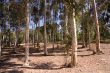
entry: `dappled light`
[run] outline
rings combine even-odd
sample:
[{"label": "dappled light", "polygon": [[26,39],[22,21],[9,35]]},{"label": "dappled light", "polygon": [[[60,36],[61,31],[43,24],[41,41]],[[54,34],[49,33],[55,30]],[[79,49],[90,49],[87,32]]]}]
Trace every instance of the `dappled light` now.
[{"label": "dappled light", "polygon": [[110,73],[110,1],[108,0],[0,0],[0,73]]}]

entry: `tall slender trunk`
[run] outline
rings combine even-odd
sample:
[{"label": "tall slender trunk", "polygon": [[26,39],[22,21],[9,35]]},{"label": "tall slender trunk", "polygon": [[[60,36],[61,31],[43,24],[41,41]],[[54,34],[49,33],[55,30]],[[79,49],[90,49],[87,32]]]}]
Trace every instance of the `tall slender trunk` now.
[{"label": "tall slender trunk", "polygon": [[1,35],[1,25],[0,28],[0,57],[1,55],[1,38],[2,40]]},{"label": "tall slender trunk", "polygon": [[[91,33],[91,29],[89,21],[88,23],[88,41],[89,49],[87,50],[91,50],[91,35],[90,37]],[[90,15],[90,4],[89,0],[87,0],[88,10]]]},{"label": "tall slender trunk", "polygon": [[52,43],[53,50],[54,52],[54,47],[55,49],[54,44],[55,42],[54,43],[55,40],[54,39],[55,37],[54,32],[54,30],[52,34],[53,38],[52,36],[52,41],[53,45]]},{"label": "tall slender trunk", "polygon": [[35,38],[34,31],[34,25],[32,25],[32,35],[33,33],[32,43],[33,47],[35,43],[34,42],[34,38],[35,40],[34,36]]},{"label": "tall slender trunk", "polygon": [[72,20],[71,29],[72,41],[72,46],[71,44],[72,50],[71,61],[71,65],[72,67],[77,65],[77,37],[76,28],[75,15],[75,9],[73,9]]},{"label": "tall slender trunk", "polygon": [[[38,18],[38,23],[37,27],[38,25],[37,34],[37,46],[39,51],[40,47],[40,16]],[[38,11],[38,15],[40,15],[40,13],[39,9]],[[40,10],[40,6],[39,4],[38,6],[38,10],[39,8]],[[37,2],[40,4],[40,0]]]},{"label": "tall slender trunk", "polygon": [[[54,39],[54,27],[52,25],[53,25],[54,17],[51,13],[51,23],[52,28],[50,32],[52,37],[51,36],[52,40],[51,38],[52,42],[52,46],[53,52],[55,47],[54,44],[55,44]],[[54,13],[54,10],[53,11]]]},{"label": "tall slender trunk", "polygon": [[68,29],[68,16],[67,7],[65,5],[65,21],[64,32],[65,36],[64,37],[66,41],[67,39],[67,35],[69,34]]},{"label": "tall slender trunk", "polygon": [[47,36],[46,23],[46,0],[45,0],[45,4],[44,13],[44,54],[47,55],[48,55],[47,46]]},{"label": "tall slender trunk", "polygon": [[83,8],[82,9],[82,47],[85,48],[86,47],[85,40],[85,31],[83,19],[84,19],[84,15]]},{"label": "tall slender trunk", "polygon": [[19,30],[20,29],[16,28],[15,35],[15,41],[14,48],[14,52],[17,52],[18,42],[18,38],[19,34],[18,36]]},{"label": "tall slender trunk", "polygon": [[25,62],[24,66],[28,66],[30,64],[28,63],[29,57],[29,1],[27,0],[26,3],[26,7],[27,5],[26,10],[26,36],[25,40],[26,38],[25,43]]},{"label": "tall slender trunk", "polygon": [[90,37],[91,33],[91,28],[92,27],[88,26],[88,40],[89,50],[91,50],[91,35]]},{"label": "tall slender trunk", "polygon": [[67,27],[68,21],[68,14],[66,14],[65,19],[65,35],[67,36],[69,34],[68,29],[68,25]]},{"label": "tall slender trunk", "polygon": [[95,18],[96,30],[96,51],[97,53],[101,52],[100,49],[100,34],[99,27],[98,16],[96,6],[96,1],[94,0],[93,5],[94,3],[94,14]]},{"label": "tall slender trunk", "polygon": [[39,50],[40,48],[40,18],[38,21],[38,31],[37,29],[38,33],[37,36],[38,40],[37,41],[37,46]]},{"label": "tall slender trunk", "polygon": [[11,39],[11,35],[9,34],[11,34],[10,27],[10,10],[9,12],[10,7],[10,3],[9,1],[8,8],[8,17],[7,15],[8,20],[8,24],[9,36],[8,35],[9,39],[9,45],[8,45],[10,49],[11,45],[11,41],[10,43]]},{"label": "tall slender trunk", "polygon": [[[68,38],[69,33],[68,30],[68,16],[67,7],[65,5],[64,9],[65,7],[65,22],[63,27],[64,35],[64,41],[63,39],[62,44],[67,44],[69,39]],[[66,48],[66,52],[68,56],[68,50]]]}]

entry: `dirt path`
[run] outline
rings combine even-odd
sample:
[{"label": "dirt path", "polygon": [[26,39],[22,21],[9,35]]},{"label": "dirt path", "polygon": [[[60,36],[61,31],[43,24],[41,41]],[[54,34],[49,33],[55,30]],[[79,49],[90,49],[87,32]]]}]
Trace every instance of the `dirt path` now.
[{"label": "dirt path", "polygon": [[[23,61],[23,56],[18,56],[20,57],[14,56],[13,56],[7,60],[2,62],[0,62],[0,73],[110,73],[110,44],[101,44],[101,50],[105,53],[101,55],[90,55],[93,53],[90,51],[86,51],[86,49],[79,49],[78,56],[78,63],[77,67],[73,68],[60,68],[63,66],[67,59],[64,55],[59,55],[63,53],[62,52],[56,53],[56,56],[52,55],[51,56],[35,55],[31,55],[30,58],[30,66],[32,67],[28,67],[26,68],[22,67]],[[68,57],[68,61],[70,61],[70,57]]]}]

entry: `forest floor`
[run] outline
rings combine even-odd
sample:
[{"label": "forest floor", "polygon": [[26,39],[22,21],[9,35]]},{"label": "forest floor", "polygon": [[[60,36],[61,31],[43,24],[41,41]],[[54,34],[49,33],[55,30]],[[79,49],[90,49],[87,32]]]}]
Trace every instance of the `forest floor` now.
[{"label": "forest floor", "polygon": [[[51,55],[47,56],[42,55],[43,53],[43,51],[39,51],[37,54],[35,50],[32,51],[31,49],[29,50],[33,52],[30,53],[29,61],[30,65],[29,67],[23,67],[23,65],[24,55],[20,54],[14,54],[8,55],[8,54],[1,57],[0,58],[0,73],[110,73],[110,44],[101,44],[101,49],[104,53],[105,54],[97,55],[99,54],[92,55],[92,51],[87,51],[88,48],[80,48],[78,50],[78,65],[76,67],[70,68],[66,68],[63,66],[67,61],[69,64],[71,57],[69,56],[67,57],[63,54],[65,54],[62,48],[58,49],[57,48],[52,52],[51,50],[53,49],[47,49],[49,50],[49,54]],[[94,48],[96,46],[92,45],[91,45],[92,47],[90,48]],[[80,45],[78,46],[80,47]],[[49,46],[50,48],[50,45]]]}]

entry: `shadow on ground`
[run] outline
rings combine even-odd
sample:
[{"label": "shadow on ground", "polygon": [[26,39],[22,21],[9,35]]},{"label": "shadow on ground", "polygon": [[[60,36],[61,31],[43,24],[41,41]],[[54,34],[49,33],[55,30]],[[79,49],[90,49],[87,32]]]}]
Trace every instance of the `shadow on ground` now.
[{"label": "shadow on ground", "polygon": [[11,71],[6,71],[0,73],[25,73],[23,71],[13,70],[9,70]]}]

